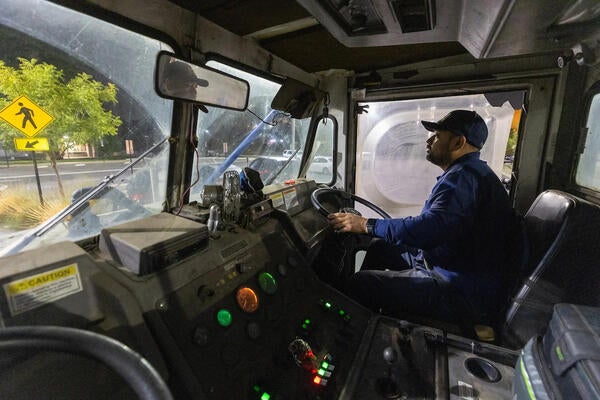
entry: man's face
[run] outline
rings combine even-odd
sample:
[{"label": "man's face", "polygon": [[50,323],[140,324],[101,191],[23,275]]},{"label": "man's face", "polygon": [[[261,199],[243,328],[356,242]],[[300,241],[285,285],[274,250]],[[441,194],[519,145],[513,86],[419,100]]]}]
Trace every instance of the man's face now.
[{"label": "man's face", "polygon": [[197,83],[193,81],[187,81],[176,79],[170,79],[166,81],[167,85],[167,89],[172,96],[177,97],[183,97],[189,99],[195,99],[197,95],[196,88],[197,90]]},{"label": "man's face", "polygon": [[426,159],[432,163],[441,167],[445,168],[452,163],[451,150],[454,142],[459,137],[448,131],[434,131],[426,142]]}]

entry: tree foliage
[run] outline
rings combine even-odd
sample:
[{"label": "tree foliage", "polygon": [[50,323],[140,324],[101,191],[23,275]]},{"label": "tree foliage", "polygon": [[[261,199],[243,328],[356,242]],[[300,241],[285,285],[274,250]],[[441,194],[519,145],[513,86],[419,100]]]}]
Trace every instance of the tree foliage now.
[{"label": "tree foliage", "polygon": [[[57,174],[56,163],[70,144],[84,144],[94,142],[104,136],[117,134],[118,128],[122,122],[120,118],[104,108],[105,104],[116,103],[117,88],[113,83],[104,84],[93,79],[91,75],[82,72],[67,81],[62,70],[53,65],[33,59],[19,58],[19,68],[9,67],[4,61],[0,60],[0,109],[4,108],[18,97],[24,95],[52,116],[54,120],[46,126],[40,136],[47,137],[50,145],[50,161]],[[11,147],[12,138],[21,136],[19,132],[4,121],[0,120],[0,140],[6,149]]]}]

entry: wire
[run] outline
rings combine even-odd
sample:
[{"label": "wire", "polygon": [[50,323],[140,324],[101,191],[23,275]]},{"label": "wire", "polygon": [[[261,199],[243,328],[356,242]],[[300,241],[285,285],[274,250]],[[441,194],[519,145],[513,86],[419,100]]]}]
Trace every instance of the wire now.
[{"label": "wire", "polygon": [[277,116],[284,114],[285,116],[285,113],[279,112],[273,119],[273,123],[268,122],[262,118],[254,112],[248,108],[247,111],[253,115],[265,124],[272,126],[276,126],[278,123],[276,120]]},{"label": "wire", "polygon": [[199,166],[200,158],[198,150],[194,143],[193,137],[194,133],[194,129],[191,127],[189,136],[190,144],[193,146],[196,158],[196,178],[186,189],[183,193],[180,198],[180,204],[176,214],[178,217],[184,205],[184,200],[186,196],[194,185],[195,185],[199,182],[200,178]]}]

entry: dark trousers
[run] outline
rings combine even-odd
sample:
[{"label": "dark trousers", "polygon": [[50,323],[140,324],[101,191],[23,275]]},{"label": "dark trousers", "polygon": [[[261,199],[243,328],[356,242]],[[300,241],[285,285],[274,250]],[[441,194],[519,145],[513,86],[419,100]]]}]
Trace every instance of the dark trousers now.
[{"label": "dark trousers", "polygon": [[460,315],[457,315],[457,310],[447,301],[452,292],[447,285],[436,277],[432,276],[432,272],[428,270],[418,256],[418,250],[390,244],[380,239],[376,239],[371,242],[360,271],[351,276],[346,283],[346,291],[348,295],[375,312],[383,312],[388,315],[400,318],[408,316],[420,316],[448,322],[459,322]]}]

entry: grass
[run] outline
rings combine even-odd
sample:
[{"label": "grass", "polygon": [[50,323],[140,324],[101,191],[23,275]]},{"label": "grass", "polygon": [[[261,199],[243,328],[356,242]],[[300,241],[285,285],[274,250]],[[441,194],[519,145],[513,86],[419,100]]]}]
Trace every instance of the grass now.
[{"label": "grass", "polygon": [[53,216],[68,205],[68,201],[61,198],[59,194],[55,196],[44,196],[44,205],[41,205],[39,198],[36,192],[31,190],[27,190],[23,188],[15,189],[8,188],[0,193],[0,227],[9,230],[22,230],[31,228],[36,226]]},{"label": "grass", "polygon": [[76,189],[87,186],[93,185],[93,182],[82,181],[71,184],[65,187],[65,192],[67,195],[67,199],[63,199],[58,191],[43,193],[44,204],[41,205],[37,191],[19,185],[9,186],[0,191],[0,230],[17,231],[33,228],[52,217],[67,206],[70,200],[70,194]]}]

